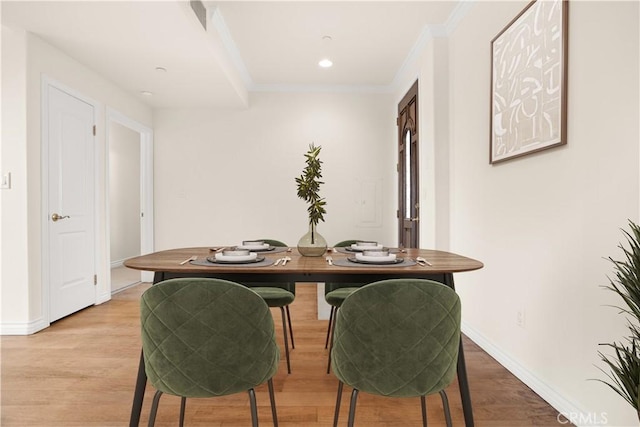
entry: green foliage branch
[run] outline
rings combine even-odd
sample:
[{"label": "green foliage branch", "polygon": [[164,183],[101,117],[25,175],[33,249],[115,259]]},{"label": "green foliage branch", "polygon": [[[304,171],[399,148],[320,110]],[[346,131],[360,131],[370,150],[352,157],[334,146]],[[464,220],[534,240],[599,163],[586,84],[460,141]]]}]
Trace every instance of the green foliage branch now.
[{"label": "green foliage branch", "polygon": [[603,287],[614,292],[623,300],[625,307],[616,307],[628,318],[628,327],[630,335],[622,342],[599,344],[613,349],[613,353],[609,356],[599,351],[598,354],[609,369],[609,373],[599,368],[607,376],[609,380],[598,380],[608,386],[630,404],[635,410],[640,421],[640,276],[640,227],[629,220],[630,232],[623,230],[628,246],[618,245],[624,254],[624,259],[618,260],[608,257],[614,266],[615,278],[609,278],[609,284]]},{"label": "green foliage branch", "polygon": [[297,193],[298,197],[306,201],[309,205],[307,210],[309,217],[309,224],[315,226],[321,221],[324,221],[325,208],[326,202],[324,198],[320,197],[320,185],[325,183],[320,180],[322,177],[322,162],[319,157],[322,146],[316,146],[312,143],[309,147],[309,149],[305,155],[305,161],[306,165],[301,176],[294,178],[297,185]]}]

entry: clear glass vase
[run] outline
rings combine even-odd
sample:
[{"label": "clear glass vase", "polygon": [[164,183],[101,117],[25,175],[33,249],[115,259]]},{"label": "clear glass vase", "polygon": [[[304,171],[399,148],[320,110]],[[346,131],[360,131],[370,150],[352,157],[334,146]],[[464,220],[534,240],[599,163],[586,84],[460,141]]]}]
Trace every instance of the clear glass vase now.
[{"label": "clear glass vase", "polygon": [[298,242],[297,247],[300,254],[304,256],[322,256],[326,252],[327,248],[327,243],[323,236],[318,233],[316,229],[316,225],[310,223],[309,230],[306,234],[302,236]]}]

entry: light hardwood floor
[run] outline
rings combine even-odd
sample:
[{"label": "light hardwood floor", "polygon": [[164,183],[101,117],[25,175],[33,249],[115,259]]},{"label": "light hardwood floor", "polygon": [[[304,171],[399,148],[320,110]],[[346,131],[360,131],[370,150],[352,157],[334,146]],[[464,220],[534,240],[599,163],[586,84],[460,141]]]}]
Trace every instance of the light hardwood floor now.
[{"label": "light hardwood floor", "polygon": [[[45,330],[31,336],[1,337],[1,423],[2,427],[21,426],[56,427],[127,426],[140,352],[139,295],[150,285],[142,284],[117,294],[110,302],[86,309],[55,323]],[[316,320],[316,302],[315,285],[298,284],[296,302],[291,306],[296,348],[291,352],[292,374],[286,375],[286,363],[283,356],[274,381],[280,426],[328,426],[332,424],[337,385],[336,377],[326,374],[327,352],[324,348],[327,321]],[[509,427],[530,426],[559,426],[556,411],[467,338],[464,343],[476,425]],[[394,399],[362,394],[357,405],[356,425],[363,427],[421,426],[420,404],[418,399]],[[211,399],[191,399],[187,400],[186,426],[250,426],[250,417],[247,393]],[[178,426],[179,398],[164,395],[161,402],[156,426]],[[266,385],[256,389],[261,426],[272,426]],[[455,381],[448,389],[454,426],[464,426],[458,387]],[[439,397],[435,395],[427,398],[430,427],[445,425]],[[153,391],[148,384],[140,425],[146,425]],[[346,425],[350,389],[344,388],[340,425]],[[274,311],[278,338],[282,342],[280,311]]]},{"label": "light hardwood floor", "polygon": [[112,294],[121,291],[130,286],[140,283],[141,279],[141,275],[140,271],[133,270],[123,266],[119,266],[111,269],[111,290]]}]

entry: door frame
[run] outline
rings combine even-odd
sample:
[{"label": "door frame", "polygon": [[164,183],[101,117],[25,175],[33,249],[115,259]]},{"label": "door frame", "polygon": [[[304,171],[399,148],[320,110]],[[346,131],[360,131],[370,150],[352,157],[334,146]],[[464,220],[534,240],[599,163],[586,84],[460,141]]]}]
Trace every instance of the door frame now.
[{"label": "door frame", "polygon": [[[49,114],[49,87],[55,88],[88,104],[93,107],[93,123],[97,123],[102,108],[101,104],[77,91],[43,74],[41,81],[41,175],[41,243],[41,264],[42,268],[41,275],[42,311],[43,327],[48,327],[50,323],[50,298],[51,294],[50,281],[51,267],[49,261],[50,250],[49,229],[49,197],[50,189],[48,180],[49,168],[49,128],[48,124]],[[97,275],[99,268],[99,263],[102,258],[99,235],[99,179],[100,170],[97,166],[99,162],[100,154],[98,147],[96,135],[94,133],[94,148],[93,159],[94,181],[93,196],[94,212],[93,216],[94,244],[94,263]],[[98,286],[94,290],[94,304],[98,303]]]},{"label": "door frame", "polygon": [[[106,181],[105,201],[106,211],[106,229],[107,265],[106,274],[110,292],[111,286],[111,258],[110,251],[111,241],[110,237],[111,221],[110,215],[109,178],[110,171],[109,158],[110,124],[116,123],[140,133],[140,209],[143,214],[140,230],[141,245],[140,247],[142,255],[154,252],[154,246],[153,183],[153,133],[152,129],[134,120],[122,113],[108,106],[106,112]],[[153,272],[141,272],[141,280],[147,282],[153,282]]]}]

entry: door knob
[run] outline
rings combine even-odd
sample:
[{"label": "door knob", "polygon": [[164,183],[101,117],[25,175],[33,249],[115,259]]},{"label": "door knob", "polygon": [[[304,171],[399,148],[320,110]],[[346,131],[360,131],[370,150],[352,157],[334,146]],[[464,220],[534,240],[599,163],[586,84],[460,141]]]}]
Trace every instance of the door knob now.
[{"label": "door knob", "polygon": [[66,215],[65,216],[61,216],[57,213],[53,213],[51,216],[52,221],[57,222],[55,221],[61,220],[66,218],[70,218],[70,216]]}]

